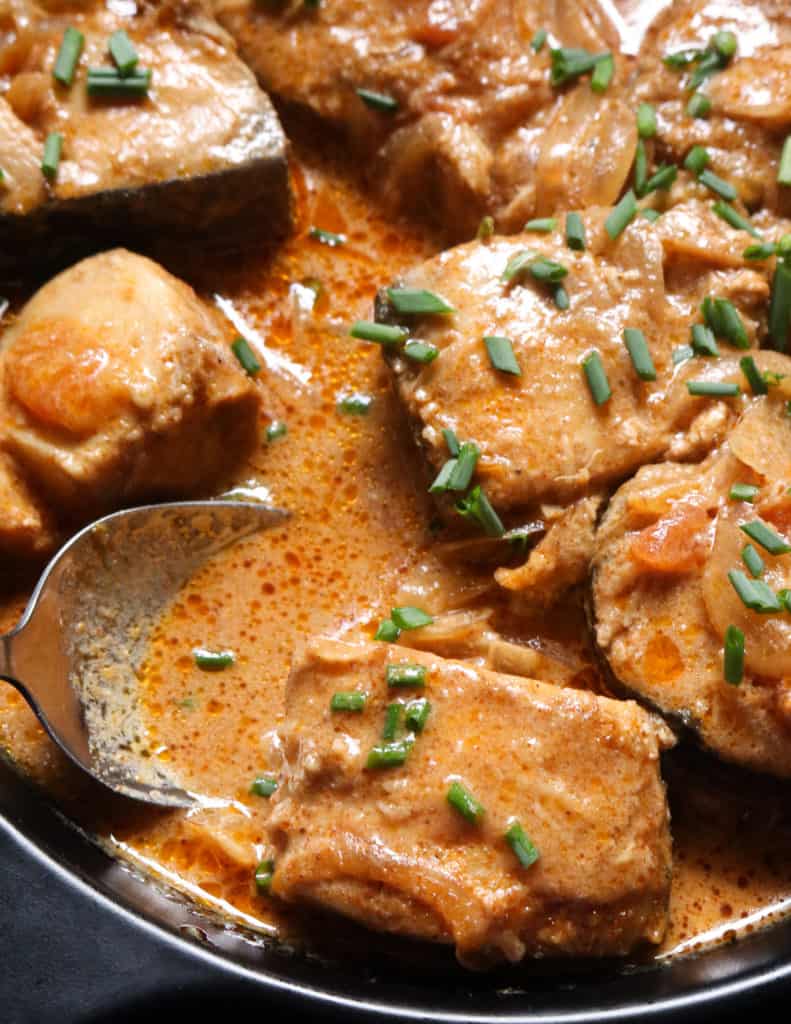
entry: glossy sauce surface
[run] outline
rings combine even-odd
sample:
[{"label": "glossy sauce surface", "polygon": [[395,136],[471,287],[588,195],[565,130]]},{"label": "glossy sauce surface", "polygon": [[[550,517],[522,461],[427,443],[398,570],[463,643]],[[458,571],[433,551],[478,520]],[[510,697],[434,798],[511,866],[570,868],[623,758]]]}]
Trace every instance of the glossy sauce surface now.
[{"label": "glossy sauce surface", "polygon": [[[0,688],[0,741],[31,774],[55,792],[81,824],[92,829],[117,852],[248,926],[311,942],[310,918],[288,912],[255,889],[252,872],[266,855],[267,800],[249,793],[255,776],[277,772],[283,683],[294,651],[310,633],[369,639],[393,603],[416,604],[436,614],[453,611],[467,613],[465,635],[444,640],[441,653],[479,658],[492,637],[525,642],[536,655],[535,674],[548,681],[604,689],[587,645],[581,597],[561,605],[554,618],[517,616],[505,606],[488,572],[446,557],[450,540],[437,530],[424,472],[377,347],[347,337],[348,323],[369,316],[375,288],[438,248],[435,240],[378,213],[332,155],[317,156],[314,141],[295,144],[294,180],[299,195],[298,230],[276,254],[195,266],[185,276],[207,297],[213,296],[261,354],[264,407],[261,448],[238,475],[238,487],[292,512],[291,522],[227,553],[198,574],[161,624],[144,677],[151,755],[169,761],[185,783],[207,797],[203,809],[189,813],[130,812],[97,793],[73,773],[46,739],[26,706],[11,688]],[[791,898],[791,824],[787,785],[754,781],[682,749],[667,754],[674,848],[672,924],[660,957],[756,927],[780,913]],[[220,673],[195,667],[193,648],[233,649],[236,664]],[[22,609],[30,580],[8,583],[1,626],[9,628]],[[372,399],[366,416],[340,412],[338,400],[356,391]],[[346,245],[332,248],[309,236],[311,225],[346,235]],[[287,423],[286,435],[267,443],[266,426],[275,421]]]}]

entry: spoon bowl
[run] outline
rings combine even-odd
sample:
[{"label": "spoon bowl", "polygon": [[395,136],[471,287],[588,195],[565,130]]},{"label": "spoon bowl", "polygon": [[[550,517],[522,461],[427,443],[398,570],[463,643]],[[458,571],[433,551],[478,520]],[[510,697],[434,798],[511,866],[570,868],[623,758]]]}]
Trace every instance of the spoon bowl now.
[{"label": "spoon bowl", "polygon": [[257,532],[284,522],[289,513],[257,503],[215,500],[152,505],[113,513],[87,526],[59,550],[42,574],[18,626],[0,639],[0,677],[15,686],[31,707],[52,739],[77,766],[114,791],[148,803],[173,807],[191,807],[196,800],[147,749],[139,697],[139,679],[152,629],[184,584],[212,555]]}]

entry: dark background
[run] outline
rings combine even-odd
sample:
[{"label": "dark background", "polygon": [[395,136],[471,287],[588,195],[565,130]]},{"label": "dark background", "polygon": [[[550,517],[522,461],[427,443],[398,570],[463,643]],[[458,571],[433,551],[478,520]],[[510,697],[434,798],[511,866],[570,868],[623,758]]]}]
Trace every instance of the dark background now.
[{"label": "dark background", "polygon": [[[331,1016],[312,1005],[307,1009],[254,990],[241,979],[226,980],[208,964],[163,943],[152,942],[149,934],[63,882],[40,862],[26,855],[11,837],[0,830],[0,1021],[4,1024],[75,1024],[177,1023],[185,1013],[213,1015],[219,1024],[246,1024],[248,1018],[278,1021],[285,1018],[291,1024],[329,1020],[351,1020],[349,1013]],[[788,1022],[791,992],[768,999],[752,998],[729,1013],[711,1009],[709,1019],[723,1021]]]}]

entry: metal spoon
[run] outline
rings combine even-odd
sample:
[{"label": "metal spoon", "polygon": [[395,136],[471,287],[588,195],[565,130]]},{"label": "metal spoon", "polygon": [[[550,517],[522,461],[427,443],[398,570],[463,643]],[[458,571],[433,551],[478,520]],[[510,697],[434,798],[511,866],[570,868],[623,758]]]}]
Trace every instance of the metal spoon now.
[{"label": "metal spoon", "polygon": [[190,806],[196,801],[147,750],[139,705],[138,680],[151,629],[180,588],[211,556],[242,539],[286,520],[288,513],[259,504],[220,500],[156,505],[117,512],[89,525],[63,546],[45,570],[17,627],[0,639],[0,677],[15,686],[32,708],[51,737],[72,761],[110,789],[136,799],[164,806]]}]

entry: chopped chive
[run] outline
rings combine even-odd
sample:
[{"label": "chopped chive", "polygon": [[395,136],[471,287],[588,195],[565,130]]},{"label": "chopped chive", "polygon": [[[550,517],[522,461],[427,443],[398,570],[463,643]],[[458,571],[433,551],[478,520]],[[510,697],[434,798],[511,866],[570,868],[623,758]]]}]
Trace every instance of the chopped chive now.
[{"label": "chopped chive", "polygon": [[408,329],[403,327],[366,321],[357,321],[352,326],[349,332],[350,336],[357,339],[370,341],[382,345],[392,345],[401,343],[408,337],[409,333]]},{"label": "chopped chive", "polygon": [[321,243],[330,247],[339,247],[347,243],[347,237],[343,234],[333,232],[313,226],[308,230],[309,237]]},{"label": "chopped chive", "polygon": [[691,328],[691,341],[693,350],[697,355],[704,356],[719,356],[719,351],[714,334],[710,328],[701,324],[694,324]]},{"label": "chopped chive", "polygon": [[394,607],[391,612],[391,619],[398,628],[406,631],[424,627],[433,623],[433,617],[428,613],[418,607],[410,606],[402,606],[398,607]]},{"label": "chopped chive", "polygon": [[776,594],[769,588],[763,580],[748,578],[742,570],[731,570],[728,574],[728,578],[737,594],[745,605],[752,610],[761,613],[769,613],[782,611],[782,605]]},{"label": "chopped chive", "polygon": [[597,406],[603,405],[611,398],[611,389],[598,351],[592,350],[583,360],[582,365],[593,400]]},{"label": "chopped chive", "polygon": [[454,457],[458,456],[460,452],[460,443],[454,431],[448,428],[443,428],[442,434],[447,446],[449,453]]},{"label": "chopped chive", "polygon": [[546,42],[548,36],[548,32],[546,28],[542,27],[537,30],[532,39],[530,44],[532,49],[537,53],[541,51]]},{"label": "chopped chive", "polygon": [[276,778],[268,776],[257,776],[250,787],[250,793],[265,798],[270,798],[278,788],[278,782]]},{"label": "chopped chive", "polygon": [[457,465],[457,458],[454,457],[446,461],[429,487],[429,493],[445,493],[449,488],[449,483],[454,470]]},{"label": "chopped chive", "polygon": [[387,618],[381,622],[373,639],[386,642],[395,642],[399,637],[401,631],[391,619]]},{"label": "chopped chive", "polygon": [[717,306],[714,298],[710,296],[706,296],[703,301],[701,306],[701,310],[706,324],[716,336],[724,336],[724,325],[722,319],[720,310]]},{"label": "chopped chive", "polygon": [[508,374],[517,376],[521,375],[521,369],[516,359],[510,339],[496,336],[487,336],[483,339],[491,364],[494,369]]},{"label": "chopped chive", "polygon": [[771,554],[777,556],[791,552],[791,544],[773,529],[761,520],[754,521],[740,525],[740,529],[748,536]]},{"label": "chopped chive", "polygon": [[425,686],[427,675],[427,669],[423,666],[409,663],[387,664],[385,674],[387,685],[391,687],[421,687]]},{"label": "chopped chive", "polygon": [[501,276],[501,282],[509,283],[525,271],[530,264],[538,257],[536,252],[529,250],[520,250],[508,259],[504,272]]},{"label": "chopped chive", "polygon": [[266,437],[267,443],[273,443],[274,441],[286,436],[288,429],[286,422],[282,421],[274,421],[266,428]]},{"label": "chopped chive", "polygon": [[761,374],[752,356],[744,356],[740,361],[740,367],[747,380],[752,392],[760,395],[768,393],[768,385],[764,378]]},{"label": "chopped chive", "polygon": [[709,97],[699,91],[692,94],[686,106],[686,113],[691,117],[699,119],[705,119],[709,114],[711,110],[711,101]]},{"label": "chopped chive", "polygon": [[742,559],[753,578],[757,578],[763,575],[765,567],[763,560],[755,547],[751,544],[746,544],[742,551]]},{"label": "chopped chive", "polygon": [[724,654],[723,669],[725,681],[732,685],[738,685],[742,682],[744,669],[744,654],[745,640],[744,633],[737,627],[731,625],[726,629],[724,641]]},{"label": "chopped chive", "polygon": [[684,345],[674,348],[671,354],[671,357],[673,365],[677,365],[693,357],[694,353],[692,347],[689,345]]},{"label": "chopped chive", "polygon": [[505,832],[504,837],[523,868],[529,868],[539,859],[540,855],[538,850],[521,825],[518,821],[514,821]]},{"label": "chopped chive", "polygon": [[605,92],[611,83],[614,74],[615,66],[614,60],[611,54],[607,54],[600,59],[595,65],[591,79],[591,89],[595,92],[600,94]]},{"label": "chopped chive", "polygon": [[416,362],[423,364],[428,364],[434,361],[439,355],[439,351],[438,347],[431,343],[414,339],[410,339],[405,345],[403,349],[403,355]]},{"label": "chopped chive", "polygon": [[393,113],[397,111],[399,107],[399,103],[397,99],[387,94],[361,88],[357,88],[355,92],[365,105],[372,109],[382,112]]},{"label": "chopped chive", "polygon": [[745,248],[743,252],[744,259],[752,260],[765,260],[770,258],[777,253],[777,247],[775,243],[759,243],[753,244]]},{"label": "chopped chive", "polygon": [[697,66],[690,77],[687,87],[692,90],[696,90],[699,86],[703,84],[708,77],[723,67],[723,59],[718,53],[709,48],[700,58]]},{"label": "chopped chive", "polygon": [[399,703],[391,703],[386,707],[385,714],[385,723],[383,728],[382,737],[385,741],[392,741],[396,739],[400,727],[403,705]]},{"label": "chopped chive", "polygon": [[568,294],[565,288],[561,285],[556,285],[553,292],[553,299],[557,308],[562,311],[569,310],[570,302]]},{"label": "chopped chive", "polygon": [[552,86],[558,86],[566,83],[594,70],[599,62],[612,57],[609,52],[594,54],[580,48],[565,47],[550,50],[551,65],[550,82]]},{"label": "chopped chive", "polygon": [[416,733],[421,733],[424,729],[431,711],[431,705],[427,698],[420,698],[409,701],[405,706],[405,720],[407,727]]},{"label": "chopped chive", "polygon": [[402,766],[407,759],[412,745],[411,737],[397,741],[388,742],[372,747],[369,752],[366,763],[367,769],[376,769]]},{"label": "chopped chive", "polygon": [[791,331],[791,266],[783,262],[778,262],[773,275],[769,315],[769,332],[772,342],[772,347],[779,352],[785,352],[787,348],[789,335]]},{"label": "chopped chive", "polygon": [[566,239],[566,243],[569,248],[576,251],[584,251],[586,247],[585,230],[584,223],[579,213],[572,212],[567,214],[565,223]]},{"label": "chopped chive", "polygon": [[777,597],[783,607],[787,611],[791,611],[791,590],[784,588],[777,592]]},{"label": "chopped chive", "polygon": [[235,660],[234,652],[230,650],[214,651],[203,648],[196,648],[192,651],[195,663],[199,668],[209,671],[218,671],[229,667],[234,664]]},{"label": "chopped chive", "polygon": [[122,76],[127,76],[134,71],[138,63],[138,56],[133,45],[126,32],[122,29],[113,32],[109,39],[108,48],[112,58]]},{"label": "chopped chive", "polygon": [[634,217],[637,211],[637,206],[634,192],[630,188],[609,214],[605,221],[605,228],[610,238],[614,240],[622,233]]},{"label": "chopped chive", "polygon": [[454,781],[449,788],[446,795],[446,799],[449,805],[471,824],[477,824],[482,820],[485,810],[483,806],[470,791],[458,781]]},{"label": "chopped chive", "polygon": [[256,868],[255,875],[255,883],[259,891],[266,892],[270,892],[274,871],[274,862],[271,858],[260,862]]},{"label": "chopped chive", "polygon": [[456,312],[442,297],[428,290],[406,287],[386,289],[388,297],[397,312],[409,315],[450,314]]},{"label": "chopped chive", "polygon": [[643,332],[639,329],[626,327],[623,332],[623,337],[632,362],[636,372],[643,381],[654,381],[657,377],[656,370]]},{"label": "chopped chive", "polygon": [[483,529],[487,536],[500,537],[506,532],[503,524],[482,488],[478,485],[471,490],[467,496],[456,503],[456,509],[459,514],[476,522]]},{"label": "chopped chive", "polygon": [[232,344],[231,348],[238,361],[242,367],[249,376],[254,377],[260,372],[261,366],[251,347],[245,338],[238,336]]},{"label": "chopped chive", "polygon": [[740,389],[738,384],[725,382],[703,381],[687,381],[687,389],[690,395],[696,396],[715,397],[734,397],[740,394]]},{"label": "chopped chive", "polygon": [[85,38],[83,33],[70,26],[65,29],[54,67],[53,76],[56,81],[67,87],[72,85],[76,69],[83,50]]},{"label": "chopped chive", "polygon": [[556,229],[558,219],[551,217],[546,218],[538,218],[528,221],[524,226],[524,231],[543,233],[550,233]]},{"label": "chopped chive", "polygon": [[729,299],[717,298],[714,302],[715,317],[720,328],[720,335],[736,347],[744,349],[749,348],[749,338],[743,322],[733,303]]},{"label": "chopped chive", "polygon": [[89,95],[99,97],[120,97],[137,98],[145,96],[149,89],[152,78],[152,73],[150,69],[141,70],[126,76],[121,75],[116,69],[102,68],[89,68],[87,73],[86,88]]},{"label": "chopped chive", "polygon": [[704,171],[708,164],[710,158],[707,149],[701,145],[696,145],[691,148],[684,161],[684,167],[696,175],[700,175]]},{"label": "chopped chive", "polygon": [[746,231],[754,237],[758,238],[762,238],[761,234],[748,219],[739,214],[735,209],[726,202],[722,200],[717,200],[712,205],[712,209],[716,214],[733,228]]},{"label": "chopped chive", "polygon": [[643,102],[638,106],[637,115],[637,126],[640,139],[646,139],[654,137],[657,132],[657,120],[655,107],[649,103]]},{"label": "chopped chive", "polygon": [[721,57],[728,61],[735,55],[737,48],[737,39],[734,33],[728,30],[720,30],[712,37],[711,44]]},{"label": "chopped chive", "polygon": [[640,215],[647,220],[652,223],[658,220],[661,215],[661,212],[651,208],[644,208],[640,211]]},{"label": "chopped chive", "polygon": [[645,187],[647,179],[648,161],[647,153],[645,143],[642,139],[638,139],[635,152],[634,169],[634,188],[636,195],[643,196],[645,192]]},{"label": "chopped chive", "polygon": [[778,170],[777,179],[778,183],[784,186],[791,186],[791,134],[785,140],[783,146]]},{"label": "chopped chive", "polygon": [[568,269],[562,264],[544,257],[539,257],[531,262],[528,267],[529,271],[534,278],[544,283],[548,283],[555,284],[562,280],[568,273]]},{"label": "chopped chive", "polygon": [[738,193],[734,186],[707,169],[704,169],[698,176],[698,181],[703,185],[723,199],[730,201],[734,200],[738,197]]},{"label": "chopped chive", "polygon": [[368,414],[374,401],[373,397],[361,392],[354,392],[339,399],[337,405],[338,410],[344,414],[360,416]]},{"label": "chopped chive", "polygon": [[646,195],[654,191],[663,190],[669,190],[677,178],[678,168],[673,165],[664,165],[657,170],[645,183],[643,191]]},{"label": "chopped chive", "polygon": [[487,241],[494,233],[495,227],[494,220],[490,215],[486,215],[481,220],[476,233],[476,236],[479,241]]},{"label": "chopped chive", "polygon": [[662,59],[665,65],[674,70],[680,70],[684,69],[701,58],[703,51],[696,49],[688,49],[665,55]]},{"label": "chopped chive", "polygon": [[466,442],[460,449],[457,457],[453,459],[454,465],[449,477],[446,490],[457,491],[464,491],[469,485],[480,455],[480,451],[474,443]]},{"label": "chopped chive", "polygon": [[750,484],[740,483],[735,483],[731,486],[728,497],[732,500],[753,503],[755,498],[759,492],[759,487]]},{"label": "chopped chive", "polygon": [[366,703],[367,697],[365,693],[358,691],[338,691],[332,695],[330,703],[330,710],[333,712],[353,712],[358,713],[363,711]]},{"label": "chopped chive", "polygon": [[57,174],[58,169],[61,157],[63,142],[63,135],[58,132],[51,132],[47,136],[45,141],[41,166],[42,173],[49,179],[53,180]]}]

